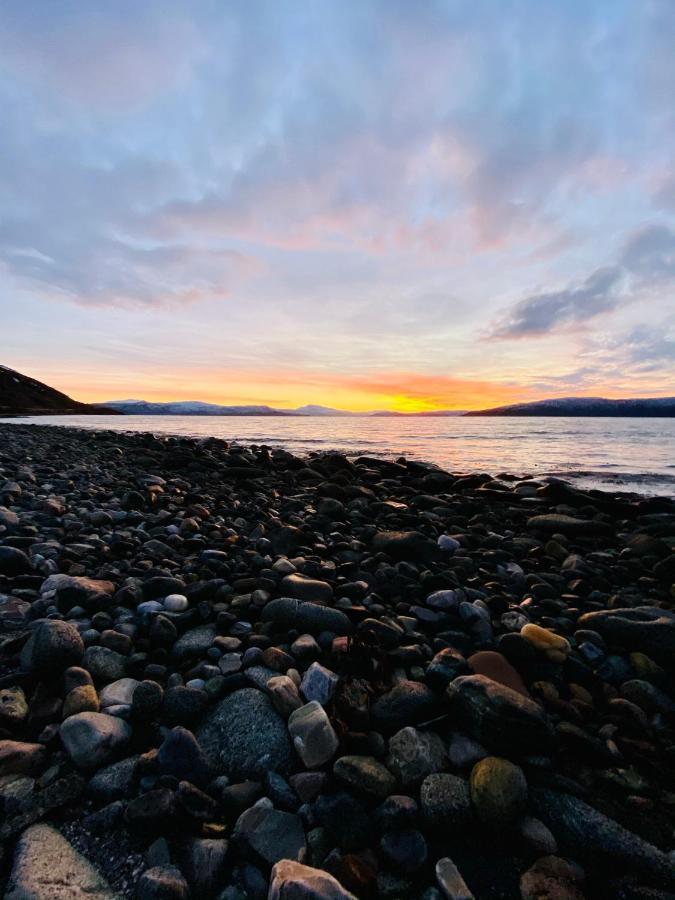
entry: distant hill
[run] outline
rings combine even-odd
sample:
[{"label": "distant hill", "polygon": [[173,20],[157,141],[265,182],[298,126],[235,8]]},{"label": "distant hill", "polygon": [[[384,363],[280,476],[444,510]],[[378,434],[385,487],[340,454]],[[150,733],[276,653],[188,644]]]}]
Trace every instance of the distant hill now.
[{"label": "distant hill", "polygon": [[96,414],[113,415],[117,412],[109,408],[79,402],[37,380],[4,366],[0,366],[0,417],[20,415]]},{"label": "distant hill", "polygon": [[201,401],[183,401],[153,402],[135,399],[106,401],[103,405],[120,413],[138,415],[190,415],[213,416],[273,416],[316,417],[428,417],[461,416],[465,411],[430,411],[415,413],[408,413],[389,411],[356,412],[312,404],[292,409],[279,409],[264,405],[230,406],[206,403]]},{"label": "distant hill", "polygon": [[106,401],[103,405],[114,411],[126,414],[141,415],[156,415],[233,416],[288,416],[299,415],[295,411],[275,409],[265,405],[235,406],[227,406],[196,401],[151,402],[141,400],[129,399],[131,400]]},{"label": "distant hill", "polygon": [[665,398],[621,399],[616,400],[601,398],[567,397],[569,398],[551,399],[510,405],[466,413],[467,416],[538,416],[559,417],[563,416],[584,417],[675,417],[675,397]]}]

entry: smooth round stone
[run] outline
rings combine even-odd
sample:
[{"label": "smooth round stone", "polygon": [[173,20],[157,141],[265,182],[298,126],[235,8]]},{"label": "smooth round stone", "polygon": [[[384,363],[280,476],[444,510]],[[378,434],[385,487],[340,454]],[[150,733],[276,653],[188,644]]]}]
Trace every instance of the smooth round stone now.
[{"label": "smooth round stone", "polygon": [[106,763],[116,751],[120,747],[127,743],[131,735],[131,728],[122,720],[112,716],[94,712],[82,712],[70,717],[63,722],[60,728],[61,739],[69,756],[78,768],[89,770],[98,768]]},{"label": "smooth round stone", "polygon": [[383,854],[392,867],[398,871],[407,874],[413,873],[425,865],[428,857],[427,844],[422,834],[417,829],[384,833],[380,845]]},{"label": "smooth round stone", "polygon": [[188,610],[189,602],[186,596],[179,594],[171,594],[164,598],[163,605],[164,609],[169,612],[178,613]]},{"label": "smooth round stone", "polygon": [[200,678],[190,679],[186,684],[185,687],[189,689],[203,690],[205,686],[205,681]]},{"label": "smooth round stone", "polygon": [[137,607],[137,612],[142,615],[156,613],[163,611],[165,608],[159,601],[153,600],[148,600],[140,603]]},{"label": "smooth round stone", "polygon": [[495,651],[479,651],[467,659],[469,666],[475,674],[483,675],[527,697],[530,695],[519,673],[503,655]]},{"label": "smooth round stone", "polygon": [[547,629],[533,623],[527,623],[521,630],[521,635],[533,645],[538,650],[544,653],[551,662],[561,663],[565,661],[570,650],[570,646],[567,640],[561,636]]},{"label": "smooth round stone", "polygon": [[340,757],[334,765],[333,770],[335,776],[352,788],[377,797],[384,798],[393,792],[396,786],[396,778],[385,766],[373,757],[352,755]]},{"label": "smooth round stone", "polygon": [[485,824],[495,829],[507,828],[522,815],[527,805],[528,791],[526,780],[521,768],[501,757],[486,757],[474,766],[470,779],[470,788],[472,804],[479,819]]},{"label": "smooth round stone", "polygon": [[448,535],[440,535],[437,541],[438,546],[441,550],[449,553],[453,553],[458,550],[461,546],[460,542]]}]

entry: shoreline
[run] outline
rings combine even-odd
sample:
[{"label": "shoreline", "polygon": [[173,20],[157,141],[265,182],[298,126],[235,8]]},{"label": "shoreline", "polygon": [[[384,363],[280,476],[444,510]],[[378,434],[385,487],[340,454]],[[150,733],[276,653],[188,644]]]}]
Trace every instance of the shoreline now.
[{"label": "shoreline", "polygon": [[[0,432],[0,766],[2,876],[10,897],[41,877],[32,850],[51,842],[82,884],[106,883],[121,896],[148,898],[163,884],[177,897],[263,898],[284,884],[309,892],[318,880],[338,898],[451,897],[467,885],[477,899],[535,898],[553,881],[563,898],[665,896],[675,888],[671,851],[675,824],[675,689],[675,499],[577,488],[563,482],[449,473],[430,464],[320,452],[306,457],[225,440],[13,422]],[[291,858],[310,868],[283,866]]]}]

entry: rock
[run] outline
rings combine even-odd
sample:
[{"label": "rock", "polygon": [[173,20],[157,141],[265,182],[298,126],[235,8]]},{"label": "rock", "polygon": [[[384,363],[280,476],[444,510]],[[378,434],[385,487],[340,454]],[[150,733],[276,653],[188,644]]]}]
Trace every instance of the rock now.
[{"label": "rock", "polygon": [[125,820],[131,830],[144,839],[171,831],[176,819],[176,797],[173,791],[167,788],[157,788],[138,795],[127,804],[125,812]]},{"label": "rock", "polygon": [[10,731],[20,727],[27,717],[29,711],[24,692],[21,687],[0,688],[0,727],[9,729]]},{"label": "rock", "polygon": [[584,900],[585,895],[581,886],[582,876],[578,868],[566,860],[552,855],[547,855],[537,860],[533,866],[523,874],[520,881],[521,900]]},{"label": "rock", "polygon": [[11,775],[37,775],[45,768],[47,760],[47,750],[43,745],[34,743],[27,743],[11,740],[0,740],[0,777]]},{"label": "rock", "polygon": [[292,712],[288,721],[288,727],[295,749],[307,768],[315,768],[323,765],[333,757],[338,747],[338,739],[325,711],[318,701],[312,701]]},{"label": "rock", "polygon": [[307,866],[291,860],[284,859],[274,865],[271,875],[269,894],[267,900],[358,900],[355,896],[344,888],[332,875],[325,871]]},{"label": "rock", "polygon": [[553,750],[556,742],[554,729],[545,712],[536,702],[482,675],[461,676],[449,685],[447,692],[452,711],[456,714],[459,723],[469,735],[491,749],[502,753],[516,752],[526,755],[547,754]]},{"label": "rock", "polygon": [[372,543],[372,552],[377,553],[383,553],[397,561],[427,562],[435,558],[439,552],[437,545],[422,534],[415,531],[403,531],[393,532],[378,532],[374,537]]},{"label": "rock", "polygon": [[557,843],[554,836],[546,826],[540,820],[530,816],[525,816],[520,820],[519,829],[521,837],[533,856],[538,857],[555,855],[558,850]]},{"label": "rock", "polygon": [[417,830],[411,829],[402,831],[388,832],[383,835],[380,842],[380,848],[383,855],[391,867],[397,871],[406,874],[412,874],[426,865],[428,854],[426,841],[423,835]]},{"label": "rock", "polygon": [[271,678],[267,681],[266,688],[277,711],[286,719],[294,711],[303,706],[303,701],[299,694],[297,685],[288,675],[280,675]]},{"label": "rock", "polygon": [[384,798],[393,792],[396,786],[396,779],[386,767],[373,757],[353,755],[341,756],[334,764],[333,770],[334,776],[356,790],[380,798]]},{"label": "rock", "polygon": [[294,573],[285,576],[282,580],[281,585],[281,589],[290,597],[303,601],[323,603],[331,603],[333,596],[333,589],[329,583],[308,577],[298,573]]},{"label": "rock", "polygon": [[164,598],[163,603],[164,608],[169,612],[178,613],[186,611],[189,606],[189,602],[186,596],[182,594],[170,594]]},{"label": "rock", "polygon": [[430,687],[437,691],[443,691],[458,676],[470,673],[470,669],[467,661],[459,651],[453,648],[443,648],[433,657],[426,671],[426,680]]},{"label": "rock", "polygon": [[415,784],[420,781],[428,775],[439,772],[444,768],[447,762],[447,755],[444,742],[436,732],[423,732],[409,726],[392,735],[389,741],[389,752],[386,762],[387,766],[404,786]]},{"label": "rock", "polygon": [[59,676],[64,670],[79,663],[84,653],[84,644],[76,626],[59,620],[45,620],[40,622],[22,652],[21,661],[23,666],[43,677]]},{"label": "rock", "polygon": [[415,725],[432,718],[437,713],[437,702],[434,693],[426,686],[417,682],[404,680],[399,682],[388,692],[384,694],[376,701],[371,710],[373,720],[376,726],[386,732],[392,732],[409,725]]},{"label": "rock", "polygon": [[186,878],[194,896],[200,898],[210,898],[218,896],[223,884],[228,880],[226,871],[229,846],[228,841],[221,838],[199,838],[195,837],[182,842],[176,847],[176,854],[180,867]]},{"label": "rock", "polygon": [[273,600],[267,603],[262,612],[262,621],[271,622],[276,626],[285,629],[294,629],[316,635],[324,631],[333,633],[337,635],[350,635],[353,631],[353,625],[345,613],[340,610],[308,602],[302,602],[296,599],[283,597]]},{"label": "rock", "polygon": [[430,775],[423,781],[420,792],[420,800],[423,816],[432,825],[440,825],[458,831],[473,821],[473,814],[469,786],[467,781],[452,774],[440,773]]},{"label": "rock", "polygon": [[132,712],[134,717],[142,721],[152,721],[159,713],[162,707],[164,694],[162,687],[156,682],[151,680],[144,680],[138,684],[133,694],[132,701]]},{"label": "rock", "polygon": [[277,810],[259,802],[241,815],[237,821],[232,835],[234,841],[242,853],[254,863],[268,869],[281,860],[298,860],[302,858],[306,850],[305,836],[301,820],[297,815]]},{"label": "rock", "polygon": [[190,900],[190,891],[187,882],[181,873],[175,866],[154,866],[143,872],[138,881],[136,889],[135,900]]},{"label": "rock", "polygon": [[[474,900],[474,897],[465,882],[455,864],[450,858],[446,857],[438,860],[435,868],[436,880],[439,888],[443,896],[447,900]],[[539,900],[544,900],[544,898],[539,898]]]},{"label": "rock", "polygon": [[199,719],[205,711],[209,702],[209,698],[206,692],[200,688],[178,685],[168,688],[163,694],[162,707],[162,719],[170,725],[191,725]]},{"label": "rock", "polygon": [[121,719],[100,713],[84,712],[67,718],[60,726],[60,737],[69,756],[77,767],[86,770],[96,769],[108,762],[114,753],[128,742],[131,735],[130,726]]},{"label": "rock", "polygon": [[671,859],[667,854],[621,826],[577,797],[545,789],[531,789],[530,802],[535,813],[553,833],[562,851],[574,859],[595,866],[598,862],[642,875],[648,883],[662,884],[671,888],[675,887],[675,870]]},{"label": "rock", "polygon": [[136,786],[139,756],[135,755],[121,760],[98,771],[89,781],[87,787],[87,795],[100,804],[108,804],[119,800],[128,799],[134,795]]},{"label": "rock", "polygon": [[408,830],[416,825],[419,811],[417,804],[413,798],[405,795],[391,795],[380,804],[375,811],[374,816],[376,825],[381,832]]},{"label": "rock", "polygon": [[571,516],[560,514],[546,514],[534,516],[527,521],[528,529],[546,534],[563,534],[572,538],[605,536],[611,534],[611,527],[602,522],[579,519]]},{"label": "rock", "polygon": [[578,627],[595,630],[608,642],[617,644],[630,650],[640,650],[664,666],[672,669],[675,658],[675,612],[655,607],[644,606],[624,609],[620,608],[587,613],[578,618]]},{"label": "rock", "polygon": [[567,640],[548,629],[532,623],[528,623],[522,627],[520,634],[538,650],[545,654],[550,661],[556,663],[564,663],[570,651],[570,646]]},{"label": "rock", "polygon": [[180,726],[175,726],[166,736],[159,749],[157,756],[157,761],[160,774],[174,777],[180,781],[187,780],[199,787],[203,787],[208,783],[211,773],[206,757],[192,732]]},{"label": "rock", "polygon": [[473,672],[491,679],[529,698],[530,694],[519,673],[507,659],[502,654],[495,651],[480,651],[467,658],[468,665]]},{"label": "rock", "polygon": [[106,685],[99,693],[99,701],[102,709],[112,706],[121,705],[131,705],[133,699],[134,693],[140,682],[133,678],[126,677],[115,681]]},{"label": "rock", "polygon": [[361,801],[345,791],[339,791],[335,793],[320,795],[315,802],[314,811],[319,822],[326,830],[337,845],[345,851],[358,850],[368,846],[372,841],[372,829],[370,815]]},{"label": "rock", "polygon": [[451,736],[447,750],[448,759],[453,767],[460,769],[472,766],[477,762],[489,755],[483,746],[466,735],[459,732],[454,732]]},{"label": "rock", "polygon": [[62,718],[64,719],[81,712],[99,712],[100,708],[99,699],[95,688],[91,683],[74,687],[65,697],[62,712]]},{"label": "rock", "polygon": [[22,550],[10,546],[0,545],[0,574],[10,577],[14,577],[32,572],[32,565],[28,556]]},{"label": "rock", "polygon": [[5,900],[78,900],[119,900],[118,896],[95,868],[54,828],[46,824],[30,826],[20,837],[15,851],[13,867],[5,895]]},{"label": "rock", "polygon": [[181,662],[187,659],[197,658],[205,655],[213,643],[217,635],[215,627],[209,624],[205,624],[193,628],[186,632],[177,640],[172,649],[172,658],[178,662]]},{"label": "rock", "polygon": [[208,714],[196,733],[196,737],[214,771],[225,774],[234,779],[260,778],[269,768],[286,774],[290,769],[292,758],[292,748],[284,720],[274,708],[268,697],[254,688],[245,688],[234,692],[221,701]]},{"label": "rock", "polygon": [[307,701],[317,700],[322,706],[326,706],[332,697],[339,681],[339,676],[316,661],[309,666],[302,679],[300,686],[300,690]]},{"label": "rock", "polygon": [[471,800],[477,816],[482,822],[495,830],[506,829],[523,814],[527,804],[528,791],[525,777],[521,769],[509,761],[498,757],[487,757],[476,764],[471,772],[470,785]]},{"label": "rock", "polygon": [[104,684],[125,678],[128,662],[127,657],[111,649],[102,646],[94,645],[87,648],[84,655],[83,665],[91,674],[95,682]]}]

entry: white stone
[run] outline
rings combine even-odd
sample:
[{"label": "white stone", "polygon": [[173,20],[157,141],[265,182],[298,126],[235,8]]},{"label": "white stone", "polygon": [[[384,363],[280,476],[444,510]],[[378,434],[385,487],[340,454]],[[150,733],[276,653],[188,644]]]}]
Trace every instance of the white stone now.
[{"label": "white stone", "polygon": [[339,741],[324,709],[317,701],[312,701],[294,711],[289,718],[288,727],[295,749],[307,768],[319,767],[329,761],[335,753],[339,745]]},{"label": "white stone", "polygon": [[437,543],[440,549],[447,552],[453,553],[461,547],[461,544],[455,539],[445,534],[439,536]]},{"label": "white stone", "polygon": [[189,603],[186,596],[179,594],[172,594],[165,597],[163,601],[163,606],[166,611],[177,613],[182,612],[188,609]]}]

